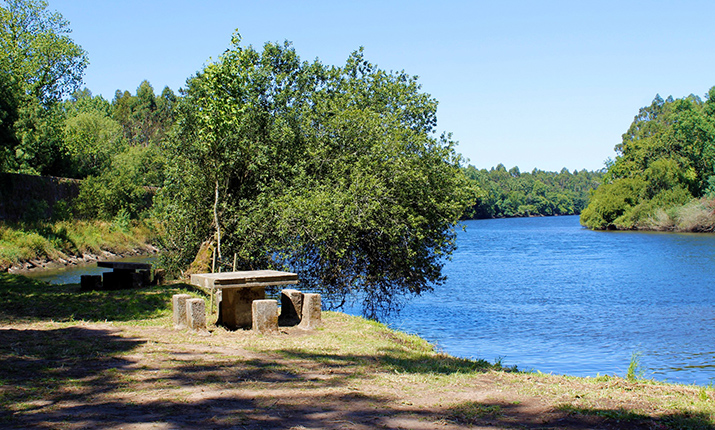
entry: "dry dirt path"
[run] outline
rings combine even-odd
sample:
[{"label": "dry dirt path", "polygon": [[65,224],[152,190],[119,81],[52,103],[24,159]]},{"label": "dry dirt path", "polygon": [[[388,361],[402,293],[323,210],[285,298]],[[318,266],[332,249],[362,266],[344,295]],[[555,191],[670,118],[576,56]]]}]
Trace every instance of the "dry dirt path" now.
[{"label": "dry dirt path", "polygon": [[633,383],[615,377],[592,380],[481,369],[467,361],[435,353],[421,339],[389,331],[384,327],[340,314],[327,313],[325,328],[309,332],[286,328],[277,336],[260,336],[247,331],[229,332],[218,328],[204,335],[171,329],[168,323],[150,326],[108,323],[34,323],[0,327],[0,395],[3,407],[0,413],[0,428],[87,429],[388,429],[603,428],[670,428],[672,422],[710,429],[709,418],[663,405],[666,397],[713,401],[696,388]]}]

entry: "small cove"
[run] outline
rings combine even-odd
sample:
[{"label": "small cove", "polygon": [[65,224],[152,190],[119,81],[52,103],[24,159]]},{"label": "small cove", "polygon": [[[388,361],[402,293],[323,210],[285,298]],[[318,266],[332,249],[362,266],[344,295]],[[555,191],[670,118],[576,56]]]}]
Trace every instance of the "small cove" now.
[{"label": "small cove", "polygon": [[[105,272],[112,271],[112,269],[98,267],[95,262],[49,269],[40,269],[19,274],[54,285],[65,284],[79,284],[81,280],[81,275],[100,275]],[[158,258],[156,254],[151,255],[144,255],[118,258],[113,260],[126,262],[147,263],[155,263]]]}]

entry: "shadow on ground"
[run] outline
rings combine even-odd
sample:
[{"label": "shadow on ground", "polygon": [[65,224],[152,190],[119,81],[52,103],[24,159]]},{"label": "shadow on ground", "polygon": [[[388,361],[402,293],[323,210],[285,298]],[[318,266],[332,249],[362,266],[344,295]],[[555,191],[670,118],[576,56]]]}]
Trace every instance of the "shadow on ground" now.
[{"label": "shadow on ground", "polygon": [[177,293],[178,288],[174,286],[124,290],[80,292],[78,285],[50,285],[21,276],[0,273],[0,323],[15,323],[21,321],[37,321],[41,320],[64,321],[82,320],[87,321],[124,321],[153,318],[170,311],[171,296]]}]

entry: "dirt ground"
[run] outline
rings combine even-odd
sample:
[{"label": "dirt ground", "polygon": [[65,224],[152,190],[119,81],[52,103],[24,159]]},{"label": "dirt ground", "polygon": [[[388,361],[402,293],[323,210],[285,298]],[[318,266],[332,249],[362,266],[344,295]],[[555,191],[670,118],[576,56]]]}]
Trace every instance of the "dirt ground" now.
[{"label": "dirt ground", "polygon": [[[647,402],[648,395],[631,395],[636,390],[621,379],[604,380],[594,396],[594,385],[574,379],[493,371],[461,374],[417,371],[422,363],[392,360],[387,347],[379,346],[383,355],[363,354],[358,350],[346,352],[332,344],[331,333],[349,329],[349,321],[334,316],[326,322],[326,329],[310,332],[289,328],[274,336],[261,336],[248,331],[230,332],[218,329],[202,334],[180,331],[167,326],[137,326],[108,323],[40,323],[0,327],[0,396],[3,406],[0,416],[0,428],[87,429],[380,429],[493,429],[497,428],[560,429],[667,428],[656,404]],[[710,428],[705,417],[682,417],[702,428]]]}]

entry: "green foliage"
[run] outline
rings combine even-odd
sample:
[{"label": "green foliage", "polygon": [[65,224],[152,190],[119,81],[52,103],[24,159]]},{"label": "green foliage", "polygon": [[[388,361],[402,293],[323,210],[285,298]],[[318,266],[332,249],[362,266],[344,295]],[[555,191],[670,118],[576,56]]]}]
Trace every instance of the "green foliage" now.
[{"label": "green foliage", "polygon": [[64,103],[66,118],[64,122],[63,139],[63,145],[68,158],[68,164],[65,169],[65,175],[76,178],[82,178],[92,175],[99,175],[110,166],[110,160],[112,155],[120,151],[123,147],[121,126],[110,117],[110,104],[101,97],[92,97],[91,92],[85,89],[74,93],[72,98]]},{"label": "green foliage", "polygon": [[638,351],[633,351],[626,374],[626,379],[632,382],[644,378],[645,373],[645,369],[643,369],[641,363],[641,359],[642,353]]},{"label": "green foliage", "polygon": [[581,224],[593,229],[608,229],[667,228],[678,229],[687,224],[694,230],[709,230],[711,226],[691,226],[692,217],[687,216],[689,221],[679,221],[679,208],[711,193],[711,184],[715,183],[715,110],[715,87],[710,90],[706,103],[694,95],[681,99],[656,97],[650,106],[642,108],[616,149],[618,156],[610,163],[602,185],[592,194],[588,208],[581,213]]},{"label": "green foliage", "polygon": [[365,60],[361,50],[352,54],[344,67],[327,67],[318,62],[301,63],[291,44],[266,44],[261,52],[241,45],[237,36],[229,50],[187,82],[187,90],[178,110],[178,133],[172,145],[172,162],[159,200],[168,231],[166,244],[178,266],[187,267],[201,242],[212,238],[217,241],[219,255],[237,256],[240,269],[283,268],[298,271],[303,285],[323,292],[327,304],[340,305],[348,295],[361,297],[367,315],[398,305],[400,296],[423,292],[442,282],[441,263],[454,247],[454,224],[475,194],[460,168],[461,159],[448,135],[435,136],[436,101],[420,90],[416,79],[404,73],[386,73]]},{"label": "green foliage", "polygon": [[135,96],[128,91],[117,90],[112,105],[113,111],[112,118],[121,125],[124,137],[130,145],[135,146],[139,145],[144,146],[160,143],[165,137],[174,120],[174,110],[178,99],[170,88],[165,87],[160,96],[156,96],[150,83],[144,80],[137,89]]},{"label": "green foliage", "polygon": [[0,7],[0,93],[3,97],[0,103],[0,170],[33,173],[54,173],[61,158],[61,121],[57,115],[56,105],[64,95],[76,89],[80,84],[87,61],[86,53],[70,39],[69,23],[58,13],[47,11],[47,2],[40,0],[7,0]]},{"label": "green foliage", "polygon": [[571,173],[565,168],[558,172],[547,172],[535,169],[530,173],[522,173],[516,166],[508,171],[501,163],[496,168],[479,170],[470,165],[465,170],[466,175],[481,191],[474,206],[467,210],[465,217],[473,219],[546,215],[571,215],[580,213],[586,205],[589,192],[599,184],[603,172],[575,171]]},{"label": "green foliage", "polygon": [[122,212],[133,219],[137,219],[145,215],[152,205],[152,201],[155,190],[143,185],[159,179],[163,168],[163,157],[157,155],[154,148],[130,147],[112,158],[110,167],[97,176],[89,176],[81,183],[79,196],[75,200],[76,215],[85,219],[97,219],[112,220]]},{"label": "green foliage", "polygon": [[[63,104],[65,114],[63,144],[68,157],[65,167],[66,175],[84,179],[80,188],[80,196],[74,201],[76,215],[85,219],[95,218],[112,220],[120,213],[134,219],[144,216],[151,206],[154,190],[146,187],[163,184],[165,157],[161,149],[159,140],[170,126],[173,116],[171,112],[163,112],[165,121],[159,125],[153,123],[151,138],[139,139],[125,136],[129,128],[142,126],[141,121],[152,121],[151,116],[137,119],[134,110],[142,111],[143,105],[137,102],[130,109],[123,103],[127,101],[147,99],[150,106],[157,105],[149,83],[145,80],[139,88],[137,98],[127,92],[124,102],[111,104],[101,97],[93,97],[89,90],[75,92],[72,98]],[[134,122],[121,124],[123,112],[128,113]],[[167,88],[164,93],[167,97],[174,94]],[[168,106],[162,101],[159,106]]]}]

